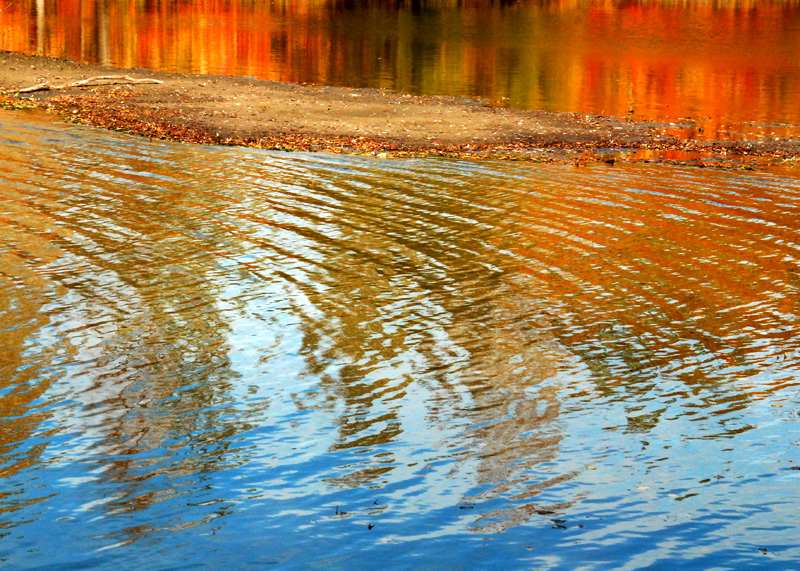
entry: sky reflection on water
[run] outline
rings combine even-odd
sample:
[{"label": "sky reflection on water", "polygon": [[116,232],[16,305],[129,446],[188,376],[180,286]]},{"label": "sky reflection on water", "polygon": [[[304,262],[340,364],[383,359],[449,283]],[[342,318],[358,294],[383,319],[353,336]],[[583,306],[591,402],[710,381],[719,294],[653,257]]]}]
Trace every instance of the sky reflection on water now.
[{"label": "sky reflection on water", "polygon": [[797,403],[797,172],[738,173],[646,165],[581,169],[437,160],[389,161],[166,144],[49,122],[29,113],[0,116],[0,429],[0,557],[10,566],[177,568],[182,566],[351,567],[378,560],[397,568],[446,567],[630,569],[647,567],[792,569],[796,567]]}]

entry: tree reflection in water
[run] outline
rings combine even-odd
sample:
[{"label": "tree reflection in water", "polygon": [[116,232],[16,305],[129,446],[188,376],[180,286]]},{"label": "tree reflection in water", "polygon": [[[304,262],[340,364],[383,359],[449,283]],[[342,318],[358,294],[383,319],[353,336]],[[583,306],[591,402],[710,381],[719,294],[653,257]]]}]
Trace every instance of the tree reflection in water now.
[{"label": "tree reflection in water", "polygon": [[[3,118],[4,157],[0,209],[3,365],[3,475],[10,491],[2,500],[7,526],[45,535],[62,515],[88,526],[92,550],[144,540],[203,542],[218,532],[231,542],[256,519],[282,540],[301,532],[281,553],[312,544],[343,521],[373,532],[369,518],[384,517],[386,542],[491,533],[516,538],[558,514],[592,513],[591,493],[613,512],[638,475],[671,461],[669,474],[689,489],[699,479],[682,455],[702,438],[713,446],[754,429],[760,401],[795,387],[796,315],[795,243],[797,182],[791,177],[644,166],[585,169],[444,161],[385,161],[148,143],[74,126],[32,127]],[[604,453],[625,469],[587,485],[587,466]],[[631,518],[654,522],[640,503]],[[675,455],[670,438],[687,444]]]},{"label": "tree reflection in water", "polygon": [[800,38],[800,5],[794,0],[746,0],[707,2],[660,0],[626,1],[580,0],[505,2],[494,0],[441,0],[358,2],[334,0],[284,0],[269,2],[234,0],[198,2],[111,0],[61,0],[52,4],[37,0],[14,0],[0,14],[0,49],[134,68],[147,68],[173,72],[249,76],[270,80],[389,89],[403,93],[484,97],[499,105],[556,111],[613,115],[678,123],[672,130],[696,137],[720,138],[796,136],[796,130],[787,127],[800,124],[800,78],[796,53]]},{"label": "tree reflection in water", "polygon": [[[227,340],[230,329],[220,310],[221,294],[213,274],[219,271],[217,258],[208,251],[217,248],[214,235],[203,241],[181,239],[186,235],[203,235],[207,224],[179,208],[164,208],[139,193],[152,185],[145,174],[153,165],[121,152],[110,162],[97,158],[91,146],[77,152],[56,148],[41,149],[26,145],[25,150],[6,164],[22,189],[13,197],[7,182],[3,189],[6,210],[3,220],[3,274],[6,280],[4,303],[10,308],[3,320],[4,382],[22,401],[4,399],[5,445],[32,440],[35,433],[61,432],[51,447],[58,449],[67,435],[76,441],[58,454],[93,465],[100,485],[111,491],[103,502],[110,515],[142,510],[199,485],[205,474],[245,460],[237,445],[240,434],[253,425],[230,413],[230,386],[240,378],[230,367]],[[180,189],[157,188],[162,205],[180,195]],[[52,179],[46,167],[40,175],[30,165],[42,167],[59,160],[59,179]],[[48,408],[67,396],[68,411]],[[141,535],[149,526],[135,525],[130,533]],[[183,514],[174,516],[172,524],[186,524]]]}]

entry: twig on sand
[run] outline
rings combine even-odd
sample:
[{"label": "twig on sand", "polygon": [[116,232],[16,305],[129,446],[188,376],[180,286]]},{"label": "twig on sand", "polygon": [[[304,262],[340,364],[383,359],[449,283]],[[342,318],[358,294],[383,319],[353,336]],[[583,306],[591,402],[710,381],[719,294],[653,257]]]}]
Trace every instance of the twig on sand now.
[{"label": "twig on sand", "polygon": [[46,82],[22,89],[18,90],[17,93],[29,93],[38,91],[55,90],[84,87],[91,87],[104,85],[127,84],[150,84],[154,83],[159,84],[164,82],[150,78],[137,79],[126,75],[107,75],[105,76],[96,76],[66,84],[60,85],[50,85]]}]

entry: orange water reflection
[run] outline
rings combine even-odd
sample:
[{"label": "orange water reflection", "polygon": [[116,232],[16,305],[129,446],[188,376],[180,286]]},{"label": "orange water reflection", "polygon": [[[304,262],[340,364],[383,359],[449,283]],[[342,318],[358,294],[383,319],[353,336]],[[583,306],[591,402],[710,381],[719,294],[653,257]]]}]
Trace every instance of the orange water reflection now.
[{"label": "orange water reflection", "polygon": [[0,0],[0,48],[128,67],[143,67],[169,71],[254,76],[272,80],[386,88],[402,92],[480,96],[504,105],[551,110],[598,113],[673,121],[689,118],[708,132],[736,137],[742,127],[730,128],[728,122],[760,124],[746,130],[754,136],[771,133],[775,123],[800,124],[800,3],[796,0],[646,1],[574,0],[513,3],[480,1],[424,0],[362,3],[345,0],[281,0],[261,3],[250,0]]}]

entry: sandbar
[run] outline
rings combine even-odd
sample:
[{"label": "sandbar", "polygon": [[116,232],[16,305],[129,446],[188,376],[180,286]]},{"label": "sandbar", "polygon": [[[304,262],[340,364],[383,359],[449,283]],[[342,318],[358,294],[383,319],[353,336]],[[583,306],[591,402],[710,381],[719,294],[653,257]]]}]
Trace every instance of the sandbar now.
[{"label": "sandbar", "polygon": [[[137,69],[120,69],[51,58],[0,51],[0,107],[16,109],[33,107],[44,108],[68,121],[150,137],[203,144],[239,145],[278,150],[368,154],[384,157],[430,156],[485,157],[554,162],[666,161],[729,165],[774,162],[796,164],[800,155],[800,140],[794,138],[722,141],[693,139],[672,135],[668,125],[626,118],[505,108],[466,98],[408,95],[379,90],[283,83],[240,77],[168,73]],[[61,86],[89,78],[117,74],[140,80],[156,80],[160,83],[95,85],[20,93],[21,89],[37,85]]]}]

